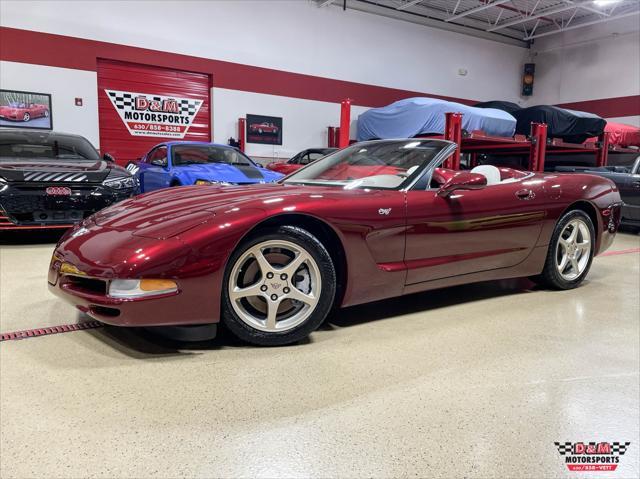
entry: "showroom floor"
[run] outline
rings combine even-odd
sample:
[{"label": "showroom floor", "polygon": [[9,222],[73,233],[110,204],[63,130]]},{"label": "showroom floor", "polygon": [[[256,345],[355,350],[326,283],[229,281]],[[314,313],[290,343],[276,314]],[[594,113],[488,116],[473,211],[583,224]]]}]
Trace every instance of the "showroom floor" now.
[{"label": "showroom floor", "polygon": [[[556,292],[534,289],[527,280],[473,284],[341,310],[305,345],[267,349],[243,346],[224,336],[211,342],[191,345],[171,342],[142,331],[102,328],[0,343],[1,459],[0,477],[252,477],[388,477],[392,476],[469,477],[556,477],[568,474],[553,441],[631,441],[630,450],[622,457],[615,477],[639,477],[638,463],[640,236],[619,235],[609,255],[596,258],[587,282],[575,291]],[[0,245],[0,332],[71,323],[79,319],[75,311],[48,293],[45,276],[52,244]]]}]

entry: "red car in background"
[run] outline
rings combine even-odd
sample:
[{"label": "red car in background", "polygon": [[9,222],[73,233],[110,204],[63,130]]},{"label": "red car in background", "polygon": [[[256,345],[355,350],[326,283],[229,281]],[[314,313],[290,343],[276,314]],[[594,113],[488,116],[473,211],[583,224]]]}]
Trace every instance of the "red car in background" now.
[{"label": "red car in background", "polygon": [[275,124],[267,122],[260,123],[254,123],[249,126],[249,129],[251,133],[265,134],[266,133],[274,134],[278,134],[279,128]]},{"label": "red car in background", "polygon": [[27,122],[34,118],[45,117],[49,117],[49,110],[47,106],[42,104],[18,102],[12,102],[7,105],[0,106],[0,118],[7,120],[20,121]]},{"label": "red car in background", "polygon": [[266,168],[283,174],[287,175],[301,168],[306,165],[323,157],[337,150],[337,148],[312,148],[303,150],[290,159],[285,161],[280,161],[272,162],[266,165]]}]

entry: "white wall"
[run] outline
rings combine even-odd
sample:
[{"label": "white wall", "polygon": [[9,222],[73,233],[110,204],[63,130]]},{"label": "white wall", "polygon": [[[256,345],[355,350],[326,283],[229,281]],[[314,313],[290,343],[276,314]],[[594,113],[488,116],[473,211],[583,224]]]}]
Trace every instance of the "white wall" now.
[{"label": "white wall", "polygon": [[[93,72],[83,71],[52,67],[0,61],[0,89],[20,90],[47,93],[52,94],[52,113],[53,127],[57,131],[79,134],[86,137],[99,149],[99,142],[97,92],[97,74]],[[83,107],[75,106],[75,97],[83,98]]]},{"label": "white wall", "polygon": [[[320,8],[311,0],[271,1],[126,1],[24,1],[2,0],[0,4],[0,24],[4,26],[98,40],[319,76],[414,91],[478,100],[504,99],[518,102],[522,67],[527,51],[521,48],[352,10],[343,11],[337,8]],[[326,126],[339,124],[339,105],[320,102],[216,89],[213,99],[213,131],[215,141],[225,141],[230,136],[236,136],[235,121],[246,113],[268,114],[284,117],[284,145],[275,152],[286,157],[305,147],[326,144]],[[64,97],[77,96],[75,82],[69,81],[56,96]],[[248,154],[273,156],[274,150],[250,144]],[[97,142],[97,119],[85,125]],[[45,76],[34,80],[43,92],[51,89],[40,86],[47,83]],[[73,111],[71,117],[63,123],[56,122],[56,128],[75,123]],[[60,110],[53,113],[62,121],[67,112]],[[460,67],[469,71],[466,76],[457,75]],[[12,74],[12,82],[17,84],[19,78]],[[353,111],[354,119],[360,111]]]},{"label": "white wall", "polygon": [[[534,93],[528,104],[552,104],[637,95],[640,93],[640,15],[579,29],[539,39],[533,47],[533,60],[536,64],[536,75]],[[625,122],[638,123],[639,117],[617,118]]]},{"label": "white wall", "polygon": [[[283,145],[264,145],[247,143],[246,154],[267,158],[277,158],[290,157],[305,147],[321,147],[327,145],[327,126],[339,126],[340,107],[336,104],[325,102],[280,97],[271,95],[258,94],[218,88],[214,88],[213,97],[214,108],[213,112],[213,133],[217,142],[224,142],[231,136],[237,139],[237,119],[249,113],[283,117]],[[353,107],[351,113],[353,119],[368,108],[362,107]],[[355,128],[351,128],[351,136],[355,138]]]}]

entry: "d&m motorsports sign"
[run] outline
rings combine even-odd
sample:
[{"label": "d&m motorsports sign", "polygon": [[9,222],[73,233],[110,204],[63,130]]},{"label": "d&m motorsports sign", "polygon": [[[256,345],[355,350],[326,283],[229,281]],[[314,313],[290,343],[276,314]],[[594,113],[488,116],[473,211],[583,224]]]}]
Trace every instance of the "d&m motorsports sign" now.
[{"label": "d&m motorsports sign", "polygon": [[184,138],[188,130],[202,105],[202,100],[146,94],[105,89],[104,91],[131,135],[136,136]]}]

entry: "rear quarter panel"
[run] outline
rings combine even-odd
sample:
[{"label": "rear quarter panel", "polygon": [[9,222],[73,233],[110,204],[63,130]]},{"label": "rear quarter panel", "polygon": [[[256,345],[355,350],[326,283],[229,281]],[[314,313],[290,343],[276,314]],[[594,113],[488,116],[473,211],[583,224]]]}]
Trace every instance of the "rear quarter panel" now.
[{"label": "rear quarter panel", "polygon": [[596,231],[596,239],[595,250],[596,254],[602,253],[611,245],[619,224],[621,201],[619,190],[614,182],[606,178],[591,174],[559,173],[540,175],[544,180],[543,186],[546,202],[546,215],[539,241],[538,246],[548,245],[556,224],[564,213],[580,204],[588,203],[595,209],[594,224]]}]

